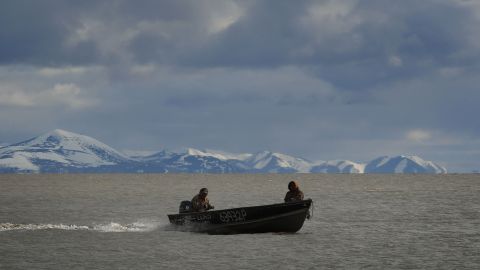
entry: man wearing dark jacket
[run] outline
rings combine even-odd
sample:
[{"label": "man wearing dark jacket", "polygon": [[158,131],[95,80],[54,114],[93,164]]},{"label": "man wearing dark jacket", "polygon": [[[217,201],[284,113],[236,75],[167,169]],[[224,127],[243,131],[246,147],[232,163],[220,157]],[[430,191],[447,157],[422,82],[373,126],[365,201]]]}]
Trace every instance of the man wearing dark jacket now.
[{"label": "man wearing dark jacket", "polygon": [[214,206],[210,205],[209,201],[207,197],[208,193],[208,189],[206,188],[202,188],[198,194],[194,196],[191,202],[192,204],[192,208],[193,212],[204,212],[214,208]]},{"label": "man wearing dark jacket", "polygon": [[298,185],[295,181],[291,181],[288,185],[288,187],[289,191],[287,192],[285,197],[284,200],[285,202],[289,202],[300,201],[304,199],[304,195],[302,191],[300,190]]}]

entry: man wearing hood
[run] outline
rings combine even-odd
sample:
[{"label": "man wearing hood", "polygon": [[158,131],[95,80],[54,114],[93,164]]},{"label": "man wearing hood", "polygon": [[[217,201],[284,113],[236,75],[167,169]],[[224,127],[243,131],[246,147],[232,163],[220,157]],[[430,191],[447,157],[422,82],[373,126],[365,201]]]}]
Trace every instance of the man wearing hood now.
[{"label": "man wearing hood", "polygon": [[300,190],[298,185],[295,181],[291,181],[288,185],[288,187],[289,191],[287,192],[285,197],[284,200],[286,202],[291,202],[300,201],[304,199],[304,195],[302,191]]},{"label": "man wearing hood", "polygon": [[200,189],[199,194],[195,195],[191,201],[192,204],[192,208],[193,212],[204,212],[215,208],[209,202],[208,198],[207,197],[208,193],[208,189],[207,188],[204,188]]}]

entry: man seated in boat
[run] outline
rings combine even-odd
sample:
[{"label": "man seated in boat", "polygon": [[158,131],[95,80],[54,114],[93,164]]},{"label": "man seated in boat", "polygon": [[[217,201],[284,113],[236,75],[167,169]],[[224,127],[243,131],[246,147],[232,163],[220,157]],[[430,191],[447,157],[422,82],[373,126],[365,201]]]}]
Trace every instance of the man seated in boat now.
[{"label": "man seated in boat", "polygon": [[215,208],[209,202],[208,198],[207,197],[208,193],[208,189],[207,188],[204,188],[200,189],[199,194],[195,195],[191,201],[192,204],[192,208],[193,212],[204,212]]},{"label": "man seated in boat", "polygon": [[300,201],[304,199],[304,195],[302,191],[300,190],[298,185],[295,181],[291,181],[288,185],[288,187],[289,191],[286,194],[284,200],[286,202],[291,202]]}]

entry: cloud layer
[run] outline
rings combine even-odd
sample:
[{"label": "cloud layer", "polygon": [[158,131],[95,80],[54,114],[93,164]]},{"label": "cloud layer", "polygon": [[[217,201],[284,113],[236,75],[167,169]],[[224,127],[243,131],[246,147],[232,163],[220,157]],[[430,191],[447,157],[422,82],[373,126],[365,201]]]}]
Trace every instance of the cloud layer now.
[{"label": "cloud layer", "polygon": [[477,168],[480,157],[479,144],[480,127],[478,123],[480,38],[477,33],[480,25],[480,5],[473,1],[450,0],[402,1],[353,0],[331,1],[158,1],[25,1],[3,1],[0,5],[0,124],[0,142],[15,142],[58,127],[88,134],[121,149],[155,149],[187,146],[249,152],[266,149],[317,159],[341,158],[366,161],[381,154],[414,154],[439,162],[451,171],[470,171]]}]

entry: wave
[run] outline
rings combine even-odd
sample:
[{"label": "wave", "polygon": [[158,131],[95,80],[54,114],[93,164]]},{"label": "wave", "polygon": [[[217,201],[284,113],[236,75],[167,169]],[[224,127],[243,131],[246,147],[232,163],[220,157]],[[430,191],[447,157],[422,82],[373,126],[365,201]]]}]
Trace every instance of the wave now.
[{"label": "wave", "polygon": [[46,230],[56,230],[79,231],[86,231],[109,232],[145,232],[152,231],[156,229],[160,226],[160,222],[156,221],[137,221],[137,222],[126,224],[124,224],[113,222],[102,224],[86,225],[64,224],[26,224],[4,223],[0,223],[0,232],[7,231],[23,231]]}]

